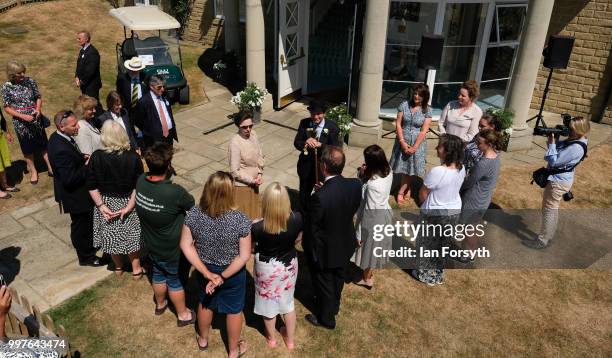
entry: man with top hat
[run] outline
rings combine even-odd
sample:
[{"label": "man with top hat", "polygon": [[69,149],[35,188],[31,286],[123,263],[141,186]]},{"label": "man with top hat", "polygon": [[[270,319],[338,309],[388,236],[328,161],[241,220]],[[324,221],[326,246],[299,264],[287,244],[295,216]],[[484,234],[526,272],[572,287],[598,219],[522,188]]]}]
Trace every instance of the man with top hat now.
[{"label": "man with top hat", "polygon": [[317,100],[312,100],[308,108],[311,117],[301,120],[294,141],[294,146],[300,153],[297,165],[297,171],[299,178],[300,203],[302,212],[306,212],[309,199],[316,182],[323,181],[320,170],[320,163],[322,151],[327,145],[336,146],[340,146],[339,133],[339,129],[335,122],[330,120],[325,120],[325,104]]}]

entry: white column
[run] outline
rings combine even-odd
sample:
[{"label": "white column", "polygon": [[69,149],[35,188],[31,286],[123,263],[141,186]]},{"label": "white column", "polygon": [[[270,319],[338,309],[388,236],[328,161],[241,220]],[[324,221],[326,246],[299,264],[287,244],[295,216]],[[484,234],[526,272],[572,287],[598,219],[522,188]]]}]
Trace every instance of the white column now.
[{"label": "white column", "polygon": [[261,0],[246,0],[246,69],[248,82],[254,82],[260,87],[265,87],[265,34],[264,15]]},{"label": "white column", "polygon": [[542,51],[545,43],[554,4],[554,0],[530,0],[522,37],[507,96],[506,107],[512,109],[515,113],[512,136],[511,136],[508,149],[512,151],[530,149],[532,142],[532,132],[526,122],[539,69]]},{"label": "white column", "polygon": [[379,142],[381,134],[381,120],[378,118],[382,91],[382,85],[387,27],[390,0],[367,0],[366,15],[364,26],[364,38],[362,50],[357,109],[357,116],[354,120],[349,139],[351,145],[363,147]]},{"label": "white column", "polygon": [[238,0],[224,0],[223,2],[224,28],[223,28],[225,40],[224,42],[225,46],[225,51],[227,52],[234,51],[237,55],[240,51],[240,38],[239,15]]}]

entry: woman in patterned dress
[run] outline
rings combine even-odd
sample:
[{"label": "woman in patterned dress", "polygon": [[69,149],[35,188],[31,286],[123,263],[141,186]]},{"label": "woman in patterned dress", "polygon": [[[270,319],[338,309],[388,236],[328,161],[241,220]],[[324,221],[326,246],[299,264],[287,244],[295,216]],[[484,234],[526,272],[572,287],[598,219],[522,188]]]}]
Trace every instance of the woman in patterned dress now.
[{"label": "woman in patterned dress", "polygon": [[246,342],[240,339],[242,329],[246,290],[246,271],[245,266],[251,255],[251,220],[243,213],[235,209],[234,196],[235,187],[231,174],[219,171],[210,176],[205,184],[200,202],[187,213],[181,236],[180,247],[186,258],[200,274],[197,275],[200,291],[199,303],[197,315],[198,329],[197,343],[199,350],[207,350],[210,330],[214,312],[226,314],[226,325],[228,340],[228,357],[233,358],[242,356],[247,350]]},{"label": "woman in patterned dress", "polygon": [[94,247],[100,247],[104,253],[110,254],[115,265],[116,274],[121,274],[123,269],[122,255],[128,255],[131,264],[132,274],[135,279],[141,278],[145,272],[140,263],[139,252],[142,246],[140,221],[135,210],[135,190],[137,179],[143,172],[142,162],[137,154],[130,150],[131,146],[125,130],[115,121],[106,121],[102,127],[101,138],[103,149],[95,151],[89,159],[89,173],[87,186],[96,207],[94,211],[94,239]]},{"label": "woman in patterned dress", "polygon": [[424,177],[425,171],[426,135],[428,131],[432,116],[431,110],[428,105],[430,96],[428,86],[424,84],[417,84],[414,89],[412,97],[410,101],[404,101],[399,105],[396,120],[396,140],[392,152],[390,161],[391,167],[394,173],[402,174],[402,179],[400,188],[397,195],[397,201],[399,205],[403,204],[405,200],[410,198],[410,190],[412,181],[414,176]]},{"label": "woman in patterned dress", "polygon": [[19,141],[21,149],[26,161],[28,170],[31,174],[30,180],[31,184],[38,184],[38,173],[34,164],[34,154],[41,153],[46,163],[49,176],[53,176],[47,153],[47,146],[48,142],[46,133],[44,128],[43,117],[41,113],[42,107],[42,99],[37,84],[32,78],[25,76],[26,66],[16,61],[10,61],[7,65],[7,71],[8,81],[3,84],[1,89],[4,111],[13,117],[13,125]]},{"label": "woman in patterned dress", "polygon": [[284,186],[277,182],[272,182],[264,191],[262,201],[263,219],[253,224],[251,231],[252,239],[255,246],[255,261],[254,265],[255,297],[254,313],[263,316],[267,343],[270,348],[274,348],[276,344],[275,336],[276,316],[282,314],[285,325],[280,331],[282,337],[289,351],[294,349],[294,337],[296,322],[296,315],[294,307],[294,294],[298,271],[298,263],[295,243],[301,239],[302,231],[302,219],[300,213],[292,212],[288,193]]}]

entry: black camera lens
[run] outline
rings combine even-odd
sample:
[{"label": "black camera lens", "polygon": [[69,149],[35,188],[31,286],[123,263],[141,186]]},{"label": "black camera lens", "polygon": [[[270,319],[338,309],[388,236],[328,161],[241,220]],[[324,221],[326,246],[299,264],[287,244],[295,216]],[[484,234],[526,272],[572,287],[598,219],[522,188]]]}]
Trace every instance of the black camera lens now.
[{"label": "black camera lens", "polygon": [[570,191],[569,191],[563,194],[563,200],[567,202],[567,201],[571,201],[574,197],[572,192]]}]

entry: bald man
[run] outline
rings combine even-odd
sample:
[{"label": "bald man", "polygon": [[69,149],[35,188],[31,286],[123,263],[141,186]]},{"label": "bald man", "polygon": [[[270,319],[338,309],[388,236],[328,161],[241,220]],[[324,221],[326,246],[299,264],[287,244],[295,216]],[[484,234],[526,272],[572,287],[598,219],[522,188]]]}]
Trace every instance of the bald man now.
[{"label": "bald man", "polygon": [[345,164],[345,156],[340,148],[332,146],[326,146],[322,153],[321,166],[324,181],[311,197],[308,207],[307,224],[303,245],[309,264],[315,290],[316,313],[306,315],[306,320],[313,325],[333,329],[336,324],[335,317],[339,311],[341,295],[344,283],[344,271],[356,247],[356,236],[353,222],[353,218],[360,206],[362,183],[356,178],[344,178],[341,174]]}]

